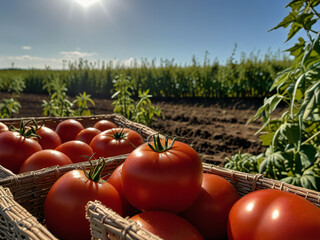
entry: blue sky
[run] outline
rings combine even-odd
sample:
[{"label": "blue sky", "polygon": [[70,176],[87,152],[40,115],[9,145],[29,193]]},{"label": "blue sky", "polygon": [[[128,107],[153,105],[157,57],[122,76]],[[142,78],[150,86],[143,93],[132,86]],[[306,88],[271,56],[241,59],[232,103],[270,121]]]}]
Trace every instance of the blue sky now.
[{"label": "blue sky", "polygon": [[112,60],[127,64],[133,59],[147,58],[150,62],[153,59],[175,59],[175,62],[183,65],[191,63],[193,54],[199,62],[203,61],[204,53],[208,51],[210,60],[217,59],[222,65],[231,55],[235,45],[237,43],[236,58],[239,58],[242,52],[248,54],[261,52],[262,56],[269,48],[273,52],[284,50],[292,46],[292,42],[284,43],[289,29],[283,29],[267,32],[275,26],[287,15],[289,10],[285,8],[288,1],[272,0],[108,0],[85,0],[94,2],[86,8],[76,0],[8,0],[1,2],[0,15],[0,68],[8,68],[13,62],[15,67],[28,68],[43,68],[47,66],[53,68],[62,68],[62,60],[75,60],[81,57],[90,61],[107,61]]}]

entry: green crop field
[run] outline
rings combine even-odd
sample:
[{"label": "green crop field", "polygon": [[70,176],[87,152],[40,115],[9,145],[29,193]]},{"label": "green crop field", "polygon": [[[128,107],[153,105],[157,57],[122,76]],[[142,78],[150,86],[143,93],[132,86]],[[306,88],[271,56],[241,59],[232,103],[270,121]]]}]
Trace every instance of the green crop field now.
[{"label": "green crop field", "polygon": [[285,69],[290,66],[291,60],[283,54],[270,52],[261,57],[257,55],[251,54],[247,57],[244,53],[242,57],[239,61],[234,60],[232,55],[224,66],[217,61],[208,60],[207,53],[202,61],[197,61],[195,57],[192,60],[192,64],[188,65],[175,64],[174,60],[162,60],[156,65],[155,60],[151,61],[145,60],[137,61],[129,67],[127,66],[117,65],[114,61],[106,62],[92,63],[82,59],[75,62],[69,62],[67,70],[52,70],[48,67],[46,70],[30,69],[26,70],[8,69],[0,71],[0,91],[7,92],[12,91],[12,81],[22,81],[19,86],[24,86],[23,93],[30,93],[49,94],[44,87],[45,84],[57,78],[64,83],[68,90],[67,95],[74,96],[81,92],[85,92],[95,97],[110,98],[114,90],[114,80],[116,76],[121,75],[129,77],[131,82],[133,96],[137,96],[139,89],[143,91],[149,89],[149,93],[154,97],[165,98],[182,98],[189,97],[206,98],[245,97],[263,97],[269,94],[269,90],[276,76],[276,73]]}]

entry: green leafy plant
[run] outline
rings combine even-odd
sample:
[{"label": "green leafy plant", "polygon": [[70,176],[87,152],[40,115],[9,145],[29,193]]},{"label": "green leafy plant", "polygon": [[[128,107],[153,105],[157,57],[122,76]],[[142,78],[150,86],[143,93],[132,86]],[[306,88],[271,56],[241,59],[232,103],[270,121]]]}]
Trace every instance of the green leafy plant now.
[{"label": "green leafy plant", "polygon": [[138,95],[139,100],[137,102],[133,99],[132,94],[133,85],[130,77],[122,75],[115,77],[114,83],[114,87],[116,91],[112,96],[113,100],[114,98],[112,105],[114,105],[114,112],[122,115],[128,119],[142,124],[149,125],[154,117],[157,116],[157,117],[161,116],[161,109],[157,107],[152,105],[151,99],[149,99],[153,96],[149,94],[149,89],[145,91],[140,90],[139,88]]},{"label": "green leafy plant", "polygon": [[8,98],[10,99],[2,99],[0,103],[0,118],[9,118],[13,116],[11,115],[18,113],[20,108],[21,108],[21,104],[16,100],[12,98]]},{"label": "green leafy plant", "polygon": [[19,97],[22,92],[23,92],[25,88],[25,84],[24,80],[21,76],[17,75],[18,76],[11,76],[6,78],[7,81],[3,81],[0,85],[0,89],[5,90],[9,93],[11,93],[11,97],[2,99],[0,103],[0,117],[3,118],[9,118],[13,116],[13,114],[18,114],[21,107],[20,101],[19,103],[18,99]]},{"label": "green leafy plant", "polygon": [[91,95],[84,93],[78,95],[74,101],[70,101],[67,96],[67,92],[68,90],[65,83],[59,79],[61,78],[56,77],[51,81],[47,81],[44,85],[44,89],[47,89],[50,97],[49,101],[44,100],[42,105],[43,111],[44,116],[74,116],[85,115],[90,116],[91,114],[88,105],[89,102],[94,105],[94,101],[90,98]]},{"label": "green leafy plant", "polygon": [[24,79],[20,76],[14,76],[16,77],[12,77],[9,84],[8,85],[8,92],[13,94],[14,97],[19,97],[19,96],[24,90],[26,86],[25,83]]},{"label": "green leafy plant", "polygon": [[245,172],[250,173],[257,173],[258,171],[258,163],[259,159],[263,156],[261,154],[257,156],[253,156],[247,153],[241,153],[241,151],[238,152],[238,153],[234,155],[230,158],[226,158],[225,168],[231,169],[237,171]]},{"label": "green leafy plant", "polygon": [[[264,123],[257,133],[259,135],[263,145],[267,146],[267,150],[264,154],[263,159],[258,164],[258,171],[268,177],[306,188],[320,190],[320,173],[319,169],[320,155],[320,40],[320,34],[319,30],[314,29],[320,17],[318,9],[320,2],[319,0],[292,0],[287,6],[292,11],[276,27],[270,30],[291,27],[286,41],[290,40],[301,30],[305,31],[306,39],[299,37],[298,42],[292,47],[287,50],[294,59],[292,66],[282,71],[278,74],[271,87],[270,91],[275,91],[275,94],[265,99],[263,104],[249,122],[253,121],[259,118],[263,118]],[[273,118],[272,114],[278,107],[280,103],[287,105],[280,118]]]},{"label": "green leafy plant", "polygon": [[73,102],[73,106],[75,106],[77,107],[75,111],[75,115],[80,116],[90,116],[91,114],[91,113],[89,109],[88,103],[90,103],[93,105],[95,105],[94,101],[91,99],[91,95],[86,93],[87,92],[82,92],[84,93],[79,93],[76,97],[76,98]]}]

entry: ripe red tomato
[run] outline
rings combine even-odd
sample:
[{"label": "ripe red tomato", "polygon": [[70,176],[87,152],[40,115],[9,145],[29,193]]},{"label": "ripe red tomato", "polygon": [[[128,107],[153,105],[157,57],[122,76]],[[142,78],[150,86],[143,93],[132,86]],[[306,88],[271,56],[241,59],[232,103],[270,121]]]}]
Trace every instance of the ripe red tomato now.
[{"label": "ripe red tomato", "polygon": [[93,155],[93,151],[91,147],[87,144],[84,142],[77,140],[73,140],[60,144],[55,150],[59,151],[63,153],[69,157],[72,161],[73,163],[84,162],[82,161],[87,161],[88,159],[82,156],[87,156],[89,157]]},{"label": "ripe red tomato", "polygon": [[92,149],[95,153],[95,157],[108,157],[120,155],[129,153],[139,146],[144,143],[144,141],[141,135],[135,131],[127,128],[113,128],[102,132],[93,138],[90,144]]},{"label": "ripe red tomato", "polygon": [[136,221],[138,225],[165,240],[202,240],[203,238],[201,235],[193,225],[184,219],[172,213],[159,211],[145,211],[147,212],[140,213],[130,218],[131,220]]},{"label": "ripe red tomato", "polygon": [[[178,141],[175,141],[172,147],[168,146],[158,152],[151,149],[147,143],[140,146],[129,155],[125,161],[123,166],[121,175],[124,193],[130,203],[136,208],[142,211],[151,210],[158,210],[167,211],[175,213],[179,213],[190,207],[200,193],[202,181],[202,163],[199,156],[195,150],[186,144]],[[168,145],[172,144],[172,140],[168,140]],[[165,145],[165,139],[160,142]],[[155,146],[154,142],[151,146]]]},{"label": "ripe red tomato", "polygon": [[0,123],[0,133],[5,131],[9,131],[9,129],[7,125],[1,122]]},{"label": "ripe red tomato", "polygon": [[198,197],[191,207],[186,210],[182,215],[186,219],[196,227],[205,239],[227,239],[227,227],[228,215],[231,208],[236,201],[240,199],[240,195],[230,182],[223,178],[217,175],[205,173],[203,176],[202,188],[200,193]]},{"label": "ripe red tomato", "polygon": [[22,165],[19,172],[21,173],[31,171],[38,170],[44,168],[53,166],[57,165],[61,166],[73,163],[70,158],[63,153],[55,150],[50,149],[47,149],[36,152],[26,159]]},{"label": "ripe red tomato", "polygon": [[117,125],[110,121],[106,120],[101,120],[97,122],[96,122],[93,127],[101,131],[101,132],[107,130],[114,128],[117,128]]},{"label": "ripe red tomato", "polygon": [[229,239],[240,240],[250,240],[261,239],[268,240],[272,239],[291,240],[296,240],[319,239],[320,233],[320,209],[306,199],[292,193],[273,189],[265,189],[252,192],[244,196],[234,204],[230,211],[228,221],[228,235]]},{"label": "ripe red tomato", "polygon": [[60,138],[58,134],[53,130],[47,127],[43,126],[35,132],[40,136],[40,137],[42,137],[37,140],[38,142],[42,147],[42,149],[54,149],[62,143]]},{"label": "ripe red tomato", "polygon": [[123,190],[121,179],[121,175],[123,163],[114,170],[108,180],[109,183],[115,187],[119,194],[122,202],[123,212],[123,216],[131,216],[135,213],[136,209],[130,204],[124,195]]},{"label": "ripe red tomato", "polygon": [[83,239],[87,240],[90,239],[90,233],[89,222],[85,217],[85,207],[88,201],[92,201],[97,200],[121,215],[122,214],[121,201],[118,193],[114,187],[107,182],[100,183],[91,180],[86,176],[82,170],[73,170],[65,174],[56,181],[49,191],[44,204],[44,216],[47,228],[60,239],[75,239],[79,240]]},{"label": "ripe red tomato", "polygon": [[83,129],[79,132],[75,139],[81,141],[86,142],[84,143],[90,144],[91,141],[94,137],[100,133],[101,133],[101,131],[95,128],[91,127]]},{"label": "ripe red tomato", "polygon": [[11,131],[6,131],[1,133],[0,134],[0,165],[10,170],[14,173],[19,173],[19,170],[23,162],[30,156],[34,153],[38,151],[42,150],[41,145],[36,141],[30,138],[27,138],[21,135],[20,133]]},{"label": "ripe red tomato", "polygon": [[84,129],[83,125],[78,121],[73,119],[68,119],[61,121],[57,126],[55,130],[58,134],[59,135],[61,140],[63,143],[71,140],[75,140],[76,137],[79,132]]}]

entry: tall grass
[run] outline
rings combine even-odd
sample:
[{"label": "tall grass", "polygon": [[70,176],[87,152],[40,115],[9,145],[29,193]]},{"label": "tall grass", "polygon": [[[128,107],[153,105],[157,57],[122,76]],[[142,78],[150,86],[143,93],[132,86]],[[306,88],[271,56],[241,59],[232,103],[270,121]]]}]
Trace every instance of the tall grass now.
[{"label": "tall grass", "polygon": [[235,60],[233,55],[227,60],[226,64],[220,64],[217,60],[211,61],[206,53],[202,62],[197,61],[196,57],[192,57],[191,64],[178,64],[173,60],[165,59],[161,59],[157,62],[155,59],[150,61],[146,59],[136,60],[129,66],[122,65],[115,61],[103,62],[89,62],[83,59],[68,63],[68,70],[52,70],[48,68],[44,70],[33,69],[25,70],[0,70],[0,91],[7,91],[4,83],[14,76],[20,76],[25,82],[25,93],[35,93],[48,94],[43,87],[47,82],[58,77],[65,83],[68,90],[68,95],[74,96],[81,92],[86,92],[94,97],[110,98],[114,90],[114,80],[117,75],[125,75],[130,77],[133,86],[132,95],[137,97],[139,89],[142,91],[149,89],[149,93],[154,97],[167,98],[195,97],[202,98],[249,97],[264,97],[271,94],[269,90],[275,77],[277,72],[287,68],[291,64],[291,60],[278,52],[276,53],[268,52],[262,58],[257,54],[250,53],[248,57],[244,52],[239,60]]}]

